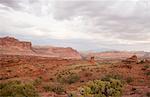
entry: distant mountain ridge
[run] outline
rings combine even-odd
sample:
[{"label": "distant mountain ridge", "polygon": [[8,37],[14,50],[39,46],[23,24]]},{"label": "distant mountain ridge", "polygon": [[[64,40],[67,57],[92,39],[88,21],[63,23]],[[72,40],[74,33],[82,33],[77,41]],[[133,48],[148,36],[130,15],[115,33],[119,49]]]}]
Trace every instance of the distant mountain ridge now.
[{"label": "distant mountain ridge", "polygon": [[109,51],[104,51],[99,52],[99,50],[93,51],[94,50],[84,52],[80,52],[80,53],[76,50],[70,47],[62,47],[44,46],[32,46],[32,43],[30,42],[25,41],[21,41],[13,37],[0,37],[0,54],[17,55],[28,55],[37,56],[48,57],[52,57],[68,59],[80,59],[84,58],[88,59],[93,56],[96,58],[94,59],[122,59],[127,58],[133,55],[137,55],[137,57],[142,58],[150,58],[150,52],[138,51],[113,51],[115,50]]},{"label": "distant mountain ridge", "polygon": [[79,53],[74,49],[73,49],[70,47],[65,48],[63,47],[58,47],[46,46],[48,47],[42,46],[32,46],[32,43],[31,42],[21,41],[17,39],[16,39],[13,37],[7,37],[9,36],[0,38],[0,54],[16,55],[30,55],[34,56],[49,57],[53,57],[67,59],[81,59],[81,57]]},{"label": "distant mountain ridge", "polygon": [[67,59],[81,59],[81,57],[77,50],[74,49],[70,47],[65,47],[67,48],[62,47],[58,47],[46,46],[48,47],[44,46],[34,46],[33,49],[37,54],[44,55],[50,55],[54,57],[59,57]]},{"label": "distant mountain ridge", "polygon": [[138,51],[105,51],[103,52],[92,52],[82,53],[82,56],[85,58],[89,59],[89,58],[94,56],[96,60],[97,59],[124,59],[129,57],[133,55],[137,55],[139,59],[140,58],[150,58],[150,52]]}]

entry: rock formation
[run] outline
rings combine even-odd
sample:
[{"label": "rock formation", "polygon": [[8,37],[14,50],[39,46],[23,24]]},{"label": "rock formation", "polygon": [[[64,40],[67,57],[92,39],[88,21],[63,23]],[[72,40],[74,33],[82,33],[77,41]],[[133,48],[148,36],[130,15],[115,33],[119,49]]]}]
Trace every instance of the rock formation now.
[{"label": "rock formation", "polygon": [[107,59],[121,59],[122,60],[128,58],[133,55],[135,55],[139,58],[150,58],[150,53],[149,52],[139,51],[108,51],[104,52],[88,52],[82,53],[82,57],[83,56],[87,59],[88,59],[92,56],[96,56],[95,57],[96,60]]},{"label": "rock formation", "polygon": [[75,50],[69,47],[65,48],[61,47],[35,47],[33,48],[35,52],[42,55],[46,55],[49,56],[50,55],[54,57],[58,57],[66,59],[81,59],[81,57],[79,53]]},{"label": "rock formation", "polygon": [[137,63],[138,61],[138,59],[136,55],[131,56],[133,57],[127,58],[127,59],[122,61],[122,62],[130,64],[131,63]]},{"label": "rock formation", "polygon": [[93,55],[90,59],[90,61],[93,65],[95,62],[95,57]]},{"label": "rock formation", "polygon": [[2,37],[4,38],[0,38],[0,54],[15,55],[30,55],[34,56],[49,57],[53,57],[65,59],[81,59],[81,57],[79,53],[75,50],[69,47],[65,48],[61,47],[41,47],[39,46],[33,47],[31,43],[32,42],[20,41],[19,40],[12,37]]},{"label": "rock formation", "polygon": [[3,54],[27,54],[31,53],[29,54],[34,53],[32,50],[32,46],[31,42],[21,41],[19,41],[19,40],[12,37],[3,37],[5,38],[0,38],[0,53]]},{"label": "rock formation", "polygon": [[0,47],[11,48],[17,48],[21,50],[22,50],[26,49],[31,50],[31,46],[32,46],[31,42],[20,41],[12,37],[3,37],[5,38],[0,38]]}]

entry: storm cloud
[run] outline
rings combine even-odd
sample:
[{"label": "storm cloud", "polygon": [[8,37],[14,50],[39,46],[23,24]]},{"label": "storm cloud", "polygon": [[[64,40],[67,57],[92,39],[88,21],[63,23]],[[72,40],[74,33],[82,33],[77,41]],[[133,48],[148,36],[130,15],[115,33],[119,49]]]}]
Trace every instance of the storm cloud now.
[{"label": "storm cloud", "polygon": [[[61,44],[65,46],[71,46],[76,48],[80,50],[90,49],[105,48],[121,50],[141,50],[150,51],[150,4],[149,0],[0,0],[0,32],[1,36],[10,35],[20,38],[24,35],[24,39],[28,39],[29,35],[33,39],[29,38],[36,44],[51,44],[55,45]],[[42,39],[39,43],[36,39],[37,37]],[[44,36],[45,40],[43,40]],[[89,47],[85,46],[89,45]]]}]

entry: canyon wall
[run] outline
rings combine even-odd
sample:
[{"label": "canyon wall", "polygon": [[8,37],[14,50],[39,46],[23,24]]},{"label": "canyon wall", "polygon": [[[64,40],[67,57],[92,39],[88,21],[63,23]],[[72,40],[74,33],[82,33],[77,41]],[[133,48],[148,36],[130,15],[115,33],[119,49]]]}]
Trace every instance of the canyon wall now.
[{"label": "canyon wall", "polygon": [[34,50],[37,54],[50,56],[50,55],[54,57],[58,57],[66,59],[81,59],[81,57],[79,53],[74,49],[73,49],[70,47],[65,47],[67,48],[61,47],[41,47],[37,46],[39,47],[35,46],[37,47],[33,47]]},{"label": "canyon wall", "polygon": [[74,49],[69,47],[66,48],[62,47],[52,47],[46,46],[48,47],[41,46],[37,46],[33,47],[31,42],[21,41],[12,37],[2,37],[4,38],[0,38],[0,54],[15,55],[30,55],[34,56],[49,57],[61,58],[66,59],[81,59],[81,57],[79,53]]}]

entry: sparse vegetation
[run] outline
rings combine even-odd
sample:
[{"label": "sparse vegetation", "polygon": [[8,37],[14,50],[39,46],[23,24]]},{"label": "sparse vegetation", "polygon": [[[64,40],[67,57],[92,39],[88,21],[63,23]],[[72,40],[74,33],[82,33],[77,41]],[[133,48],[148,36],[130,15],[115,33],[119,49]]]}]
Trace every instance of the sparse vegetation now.
[{"label": "sparse vegetation", "polygon": [[108,74],[101,78],[102,81],[109,81],[111,79],[117,79],[122,81],[123,80],[123,76],[118,74]]},{"label": "sparse vegetation", "polygon": [[144,60],[142,60],[137,64],[143,64],[144,62]]},{"label": "sparse vegetation", "polygon": [[72,93],[68,93],[68,97],[78,97],[76,93],[70,92]]},{"label": "sparse vegetation", "polygon": [[71,84],[77,82],[80,78],[78,74],[68,71],[62,71],[64,72],[60,72],[57,76],[57,78],[58,82],[62,83],[66,83]]},{"label": "sparse vegetation", "polygon": [[133,78],[131,77],[127,77],[126,81],[129,85],[129,83],[133,82]]},{"label": "sparse vegetation", "polygon": [[36,66],[39,66],[37,67],[43,68],[45,66],[42,64],[36,64]]},{"label": "sparse vegetation", "polygon": [[33,85],[37,85],[41,84],[42,80],[42,77],[39,77],[35,79],[33,83]]},{"label": "sparse vegetation", "polygon": [[47,93],[47,91],[49,91],[54,92],[58,94],[60,94],[64,92],[65,92],[65,90],[63,86],[59,84],[50,84],[43,86],[43,87]]},{"label": "sparse vegetation", "polygon": [[51,87],[48,85],[47,85],[43,86],[43,87],[46,92],[51,91],[52,91]]},{"label": "sparse vegetation", "polygon": [[87,85],[83,86],[80,90],[80,94],[84,96],[85,97],[111,97],[109,96],[114,97],[121,97],[122,93],[122,86],[123,86],[120,80],[112,79],[108,80],[110,81],[106,81],[96,80],[88,82]]},{"label": "sparse vegetation", "polygon": [[22,83],[19,81],[12,81],[5,83],[1,83],[0,86],[0,97],[39,97],[39,96],[34,87],[32,84],[28,84]]},{"label": "sparse vegetation", "polygon": [[150,76],[150,71],[149,71],[145,73],[147,76]]},{"label": "sparse vegetation", "polygon": [[140,83],[144,83],[144,80],[142,79],[139,80]]},{"label": "sparse vegetation", "polygon": [[[26,60],[31,60],[31,62],[26,61],[24,62],[23,58],[19,63],[15,63],[19,65],[17,65],[10,63],[10,66],[3,66],[5,67],[0,70],[2,77],[1,75],[0,79],[3,84],[0,84],[0,97],[33,97],[37,97],[38,96],[37,92],[39,92],[39,95],[44,96],[51,96],[55,95],[59,97],[63,96],[72,97],[122,97],[130,95],[136,96],[137,95],[141,97],[146,96],[144,97],[149,97],[149,86],[148,88],[149,83],[149,79],[150,71],[149,73],[150,66],[148,61],[144,61],[146,62],[142,64],[135,64],[137,63],[129,64],[123,63],[122,61],[117,59],[113,60],[113,59],[108,60],[108,61],[104,59],[100,60],[96,60],[95,59],[95,63],[97,63],[96,61],[102,62],[109,62],[114,65],[107,65],[103,64],[103,65],[92,64],[87,60],[72,60],[68,59],[66,60],[62,59],[44,58],[40,59],[40,57],[39,56],[37,60],[32,60],[33,58],[37,59],[34,57]],[[18,82],[13,83],[13,85],[8,82],[10,80],[16,80],[14,79],[20,80],[23,82],[22,83],[18,81]],[[122,96],[122,94],[122,87],[124,92]],[[7,82],[9,83],[6,87]],[[26,84],[29,82],[31,84]],[[124,87],[122,86],[125,85]]]},{"label": "sparse vegetation", "polygon": [[147,70],[149,67],[149,65],[145,65],[142,69],[143,70]]}]

